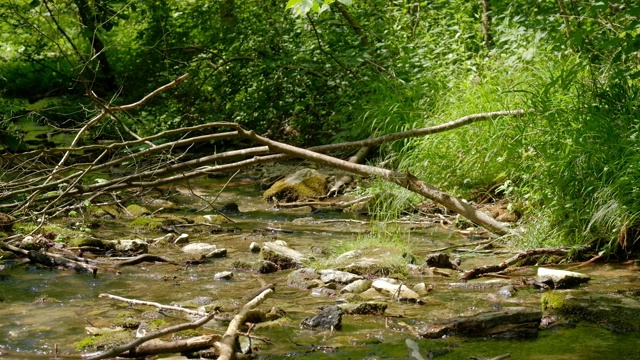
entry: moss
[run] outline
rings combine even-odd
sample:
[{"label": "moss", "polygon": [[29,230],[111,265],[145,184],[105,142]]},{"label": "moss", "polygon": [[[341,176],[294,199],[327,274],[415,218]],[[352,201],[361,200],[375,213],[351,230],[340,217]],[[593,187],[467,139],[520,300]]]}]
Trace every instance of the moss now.
[{"label": "moss", "polygon": [[130,224],[134,228],[140,230],[146,230],[150,231],[157,230],[164,226],[177,225],[182,224],[193,223],[193,221],[185,218],[173,215],[162,215],[155,217],[140,217],[133,220]]},{"label": "moss", "polygon": [[224,216],[217,214],[216,215],[212,215],[198,216],[193,219],[196,223],[215,224],[225,224],[230,223],[230,220]]},{"label": "moss", "polygon": [[111,325],[128,329],[132,329],[136,328],[141,324],[140,320],[136,319],[130,312],[124,312],[117,315],[116,318],[111,321]]},{"label": "moss", "polygon": [[172,335],[172,340],[177,340],[186,339],[202,335],[202,332],[198,330],[194,329],[190,329],[188,330],[184,330],[176,333]]},{"label": "moss", "polygon": [[71,239],[66,243],[72,247],[96,247],[102,249],[107,247],[106,243],[99,239],[85,236],[80,237],[76,237]]},{"label": "moss", "polygon": [[106,205],[102,206],[92,206],[87,209],[90,215],[97,218],[108,219],[113,219],[121,217],[121,213],[117,207],[113,205]]},{"label": "moss", "polygon": [[284,179],[278,181],[267,190],[263,194],[264,199],[270,201],[275,198],[279,201],[288,202],[301,200],[311,198],[316,198],[325,195],[327,190],[328,184],[324,176],[312,169],[303,169]]},{"label": "moss", "polygon": [[636,332],[640,331],[640,302],[628,299],[622,300],[614,297],[603,295],[582,294],[573,292],[551,291],[544,294],[541,298],[542,310],[559,314],[568,317],[597,324],[609,330],[616,332]]},{"label": "moss", "polygon": [[90,336],[83,339],[79,341],[75,344],[76,349],[80,351],[89,350],[100,350],[108,348],[117,345],[121,345],[131,341],[133,337],[132,332],[128,331],[119,331],[117,332],[112,332],[99,335],[95,336]]},{"label": "moss", "polygon": [[127,212],[133,216],[134,217],[140,217],[151,214],[151,211],[144,207],[140,205],[136,204],[132,204],[126,207]]}]

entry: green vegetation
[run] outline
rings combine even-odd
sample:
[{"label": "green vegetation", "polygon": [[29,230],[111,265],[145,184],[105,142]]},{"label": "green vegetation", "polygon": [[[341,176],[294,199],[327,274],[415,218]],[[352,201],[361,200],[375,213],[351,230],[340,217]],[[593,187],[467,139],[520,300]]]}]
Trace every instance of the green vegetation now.
[{"label": "green vegetation", "polygon": [[[37,146],[17,123],[51,125],[48,129],[76,127],[94,115],[85,94],[89,89],[106,102],[127,104],[187,72],[190,80],[140,107],[92,129],[84,141],[129,139],[125,127],[141,135],[213,121],[233,121],[274,139],[306,145],[362,139],[392,132],[440,124],[473,113],[521,108],[529,111],[526,117],[481,122],[419,139],[400,141],[379,147],[372,162],[412,174],[447,191],[474,201],[485,199],[506,201],[523,214],[524,246],[593,244],[611,256],[632,252],[640,234],[640,146],[638,141],[640,78],[640,4],[630,1],[610,2],[450,1],[438,0],[429,2],[320,0],[260,1],[148,1],[132,3],[115,0],[51,0],[1,3],[3,43],[0,50],[0,147],[6,151],[22,151]],[[374,208],[381,218],[395,216],[421,200],[402,190],[374,180],[363,193],[394,192],[389,201],[382,201]],[[214,151],[247,145],[216,140],[200,150]],[[483,3],[491,9],[483,14]]]}]

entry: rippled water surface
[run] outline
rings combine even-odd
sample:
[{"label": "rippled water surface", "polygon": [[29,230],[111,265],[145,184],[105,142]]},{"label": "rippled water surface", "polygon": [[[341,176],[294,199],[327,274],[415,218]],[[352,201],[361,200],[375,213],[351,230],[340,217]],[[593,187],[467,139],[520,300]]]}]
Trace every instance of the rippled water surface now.
[{"label": "rippled water surface", "polygon": [[[384,317],[362,316],[344,316],[342,331],[332,333],[301,330],[298,325],[302,319],[315,314],[317,307],[335,303],[337,297],[312,297],[309,292],[286,287],[282,280],[290,271],[261,275],[235,270],[233,280],[226,282],[212,280],[216,272],[230,269],[234,260],[255,260],[259,256],[248,251],[250,241],[284,240],[293,248],[305,252],[316,246],[329,248],[342,241],[349,241],[366,232],[370,226],[356,221],[327,221],[332,220],[355,220],[338,213],[310,214],[304,209],[274,211],[259,198],[259,193],[248,186],[225,190],[219,201],[236,201],[240,206],[241,214],[231,215],[240,231],[232,234],[191,234],[190,241],[209,242],[228,249],[228,256],[223,259],[214,259],[200,266],[179,266],[159,263],[153,264],[146,263],[121,269],[121,274],[102,272],[95,278],[88,274],[46,269],[30,265],[7,266],[0,273],[0,349],[33,353],[52,353],[56,347],[60,353],[76,353],[75,343],[85,337],[85,326],[108,326],[110,320],[122,312],[157,312],[154,308],[145,306],[130,307],[125,303],[98,297],[102,293],[193,308],[198,306],[196,299],[206,297],[242,306],[245,295],[261,287],[263,282],[279,284],[274,294],[263,304],[262,308],[279,307],[287,311],[290,322],[278,327],[256,330],[255,335],[269,338],[273,344],[263,346],[258,353],[259,358],[280,359],[295,357],[314,359],[407,359],[409,354],[404,339],[413,338],[423,349],[432,351],[438,359],[468,359],[473,356],[489,358],[508,353],[515,359],[640,359],[640,337],[636,334],[618,335],[590,324],[579,324],[575,327],[542,331],[538,339],[529,341],[463,340],[454,338],[431,340],[416,339],[409,329],[436,319],[473,314],[483,310],[490,310],[492,305],[487,299],[492,290],[477,291],[449,287],[457,278],[432,278],[410,277],[405,283],[427,282],[434,288],[423,305],[391,303]],[[598,265],[580,270],[588,273],[594,278],[583,290],[605,292],[639,287],[637,270],[621,265]],[[409,232],[418,258],[425,255],[428,250],[469,240],[436,228]],[[122,222],[112,222],[94,231],[96,236],[107,239],[141,238],[150,239],[163,234],[134,233]],[[506,305],[538,307],[540,294],[532,290],[525,290],[508,300]],[[462,254],[465,269],[483,264],[496,263],[509,256],[493,257]],[[177,247],[150,247],[150,253],[160,254],[181,261],[188,259]],[[204,331],[222,333],[226,328],[226,324],[212,321]],[[285,228],[292,233],[258,233],[253,230],[267,227]],[[183,321],[180,314],[164,312],[162,316],[172,323]],[[314,220],[303,223],[291,223],[294,219],[311,216]],[[202,196],[215,197],[218,190],[205,190]],[[199,206],[199,200],[193,197],[193,204]]]}]

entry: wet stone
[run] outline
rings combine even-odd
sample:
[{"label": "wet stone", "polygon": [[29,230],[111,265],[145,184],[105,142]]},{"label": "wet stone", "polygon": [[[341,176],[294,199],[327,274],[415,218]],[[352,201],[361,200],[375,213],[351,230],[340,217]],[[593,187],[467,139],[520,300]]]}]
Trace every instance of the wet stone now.
[{"label": "wet stone", "polygon": [[417,303],[424,303],[416,292],[412,290],[407,286],[402,284],[397,285],[389,282],[385,279],[376,279],[372,284],[372,288],[391,297],[400,301],[405,301]]},{"label": "wet stone", "polygon": [[187,245],[182,248],[182,251],[188,254],[197,255],[206,255],[217,249],[218,248],[214,245],[205,243],[192,243]]},{"label": "wet stone", "polygon": [[371,281],[369,280],[361,279],[353,282],[347,285],[343,288],[342,288],[340,292],[343,293],[352,293],[356,294],[361,293],[365,291],[371,287]]},{"label": "wet stone", "polygon": [[339,305],[342,310],[347,314],[352,315],[383,315],[386,310],[388,305],[382,302],[361,302],[363,303],[351,304],[347,304]]},{"label": "wet stone", "polygon": [[298,289],[305,290],[313,288],[318,286],[317,282],[314,280],[319,279],[319,275],[314,269],[306,268],[301,268],[303,269],[298,269],[290,273],[287,277],[287,285]]},{"label": "wet stone", "polygon": [[341,308],[337,306],[326,306],[317,314],[303,320],[300,325],[301,328],[311,329],[318,330],[328,330],[332,331],[341,329],[341,324],[343,312]]},{"label": "wet stone", "polygon": [[205,255],[206,258],[222,258],[227,256],[227,249],[222,248],[220,249],[216,249]]},{"label": "wet stone", "polygon": [[552,280],[555,288],[558,289],[563,289],[573,287],[590,280],[590,276],[576,272],[561,270],[552,269],[540,267],[537,274],[539,278],[543,279],[547,278]]},{"label": "wet stone", "polygon": [[214,277],[215,280],[231,280],[233,277],[233,273],[229,271],[224,271],[215,274]]},{"label": "wet stone", "polygon": [[279,268],[284,270],[297,267],[305,261],[307,260],[301,253],[295,250],[288,248],[284,242],[277,241],[264,243],[259,256],[264,260],[270,261],[278,265]]},{"label": "wet stone", "polygon": [[354,281],[363,279],[361,276],[347,272],[335,270],[327,269],[329,270],[322,270],[318,271],[320,278],[323,282],[328,283],[333,282],[343,284],[348,284],[354,282]]}]

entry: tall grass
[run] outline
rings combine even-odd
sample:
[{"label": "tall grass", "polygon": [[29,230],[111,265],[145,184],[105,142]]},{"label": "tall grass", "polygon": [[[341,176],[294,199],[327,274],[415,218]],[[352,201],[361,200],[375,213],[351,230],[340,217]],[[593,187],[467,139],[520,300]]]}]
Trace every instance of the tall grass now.
[{"label": "tall grass", "polygon": [[[474,113],[520,108],[531,111],[523,118],[503,118],[474,124],[448,132],[408,141],[384,150],[385,165],[400,171],[410,171],[422,179],[459,196],[470,197],[479,189],[499,188],[511,203],[525,211],[523,222],[525,234],[522,246],[571,245],[594,244],[606,254],[624,254],[617,251],[623,244],[629,252],[637,240],[640,224],[640,144],[638,140],[640,123],[640,83],[623,75],[619,64],[600,65],[591,63],[580,53],[559,50],[542,39],[539,32],[512,31],[506,26],[502,35],[511,39],[508,47],[498,48],[487,57],[465,62],[465,66],[426,70],[436,75],[423,85],[417,80],[392,96],[383,91],[374,95],[375,102],[362,116],[375,132],[391,132],[441,123]],[[391,188],[396,198],[380,203],[379,212],[383,218],[400,214],[407,203],[420,200],[400,189]],[[374,181],[372,188],[376,191],[389,191],[388,185]],[[525,51],[512,44],[519,40]]]}]

